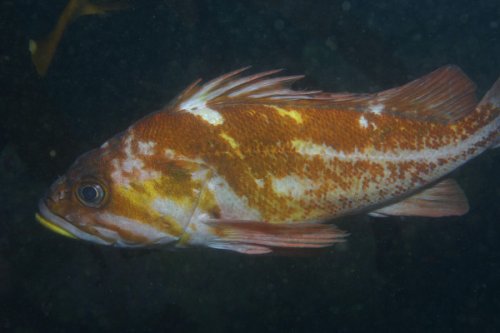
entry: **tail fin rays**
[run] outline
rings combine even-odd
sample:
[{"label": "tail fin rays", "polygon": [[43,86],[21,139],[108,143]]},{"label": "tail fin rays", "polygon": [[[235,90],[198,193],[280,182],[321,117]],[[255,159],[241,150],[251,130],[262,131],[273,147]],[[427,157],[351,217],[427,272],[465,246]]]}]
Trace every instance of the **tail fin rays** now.
[{"label": "tail fin rays", "polygon": [[500,77],[490,89],[483,98],[477,107],[479,109],[483,109],[486,111],[493,111],[496,115],[495,122],[494,126],[496,127],[497,135],[491,147],[493,149],[500,148]]}]

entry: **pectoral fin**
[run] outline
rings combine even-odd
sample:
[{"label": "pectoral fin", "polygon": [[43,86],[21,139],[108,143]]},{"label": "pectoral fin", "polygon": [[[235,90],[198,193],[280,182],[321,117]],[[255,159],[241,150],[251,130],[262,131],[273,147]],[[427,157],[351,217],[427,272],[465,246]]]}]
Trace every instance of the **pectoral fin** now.
[{"label": "pectoral fin", "polygon": [[446,179],[427,189],[414,195],[409,197],[404,200],[369,213],[369,215],[376,217],[395,216],[420,216],[433,217],[456,216],[467,214],[469,208],[467,198],[457,183],[451,179]]},{"label": "pectoral fin", "polygon": [[320,248],[330,246],[335,243],[344,241],[346,233],[338,229],[334,225],[328,224],[313,223],[309,224],[304,223],[298,224],[273,224],[260,221],[237,221],[211,220],[206,224],[214,229],[214,234],[218,236],[207,246],[214,248],[231,250],[247,254],[262,254],[272,252],[272,248]]}]

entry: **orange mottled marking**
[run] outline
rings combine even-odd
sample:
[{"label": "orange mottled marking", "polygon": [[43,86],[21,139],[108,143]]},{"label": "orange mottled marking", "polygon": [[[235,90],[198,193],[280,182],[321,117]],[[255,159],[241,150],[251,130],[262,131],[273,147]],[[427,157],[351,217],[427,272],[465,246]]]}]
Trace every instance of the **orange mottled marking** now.
[{"label": "orange mottled marking", "polygon": [[[187,158],[202,160],[224,178],[238,196],[247,198],[249,205],[259,210],[264,218],[270,221],[297,220],[326,216],[354,209],[382,197],[390,198],[391,188],[386,184],[377,189],[377,181],[391,182],[397,186],[396,193],[404,193],[414,185],[424,181],[423,177],[432,173],[435,166],[424,163],[391,163],[382,164],[376,161],[326,161],[320,156],[303,156],[294,151],[292,140],[303,140],[330,147],[347,155],[356,151],[373,155],[402,150],[412,150],[437,149],[445,145],[454,144],[466,138],[493,119],[493,113],[477,110],[456,123],[449,125],[398,117],[393,115],[363,113],[350,110],[329,109],[324,106],[317,108],[301,104],[294,104],[279,105],[279,108],[300,116],[300,123],[288,114],[277,112],[274,105],[248,104],[221,105],[214,109],[224,118],[222,125],[211,126],[198,117],[182,112],[161,112],[153,114],[134,125],[134,132],[143,140],[157,142],[157,155],[146,157],[147,161],[157,161],[168,148]],[[272,187],[272,178],[280,178],[290,175],[319,181],[318,188],[305,193],[305,198],[294,198],[276,194]],[[362,114],[369,124],[366,128],[359,125],[359,119]],[[357,194],[360,200],[356,202],[344,199]],[[238,149],[225,139],[224,135],[232,137]],[[263,186],[259,187],[254,179],[263,179]],[[438,160],[439,165],[449,162]],[[364,190],[369,194],[362,196]]]}]

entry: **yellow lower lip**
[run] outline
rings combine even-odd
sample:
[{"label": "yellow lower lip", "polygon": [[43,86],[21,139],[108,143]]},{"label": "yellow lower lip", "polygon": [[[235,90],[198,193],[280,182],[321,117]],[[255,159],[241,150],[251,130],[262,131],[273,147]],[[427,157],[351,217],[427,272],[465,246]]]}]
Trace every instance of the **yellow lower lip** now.
[{"label": "yellow lower lip", "polygon": [[63,236],[75,239],[77,238],[72,234],[58,226],[53,223],[45,218],[41,215],[37,213],[35,215],[36,220],[41,224],[47,228]]}]

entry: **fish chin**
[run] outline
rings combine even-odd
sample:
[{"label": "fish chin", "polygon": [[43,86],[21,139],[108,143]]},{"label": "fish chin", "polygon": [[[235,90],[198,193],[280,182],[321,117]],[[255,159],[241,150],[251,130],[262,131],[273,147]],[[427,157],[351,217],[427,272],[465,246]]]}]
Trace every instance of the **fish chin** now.
[{"label": "fish chin", "polygon": [[61,217],[51,212],[43,200],[39,201],[39,213],[36,214],[36,219],[44,226],[53,231],[66,237],[80,239],[95,243],[106,245],[110,245],[113,243],[83,231],[67,221]]}]

